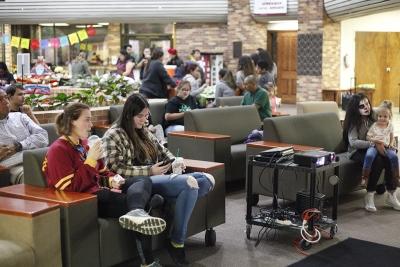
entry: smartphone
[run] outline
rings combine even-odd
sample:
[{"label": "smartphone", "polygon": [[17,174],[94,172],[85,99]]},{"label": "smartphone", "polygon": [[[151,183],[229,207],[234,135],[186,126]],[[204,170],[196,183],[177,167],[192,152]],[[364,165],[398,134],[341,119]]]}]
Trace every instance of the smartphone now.
[{"label": "smartphone", "polygon": [[169,164],[173,162],[174,160],[175,162],[175,158],[170,159],[164,160],[160,166],[164,166]]}]

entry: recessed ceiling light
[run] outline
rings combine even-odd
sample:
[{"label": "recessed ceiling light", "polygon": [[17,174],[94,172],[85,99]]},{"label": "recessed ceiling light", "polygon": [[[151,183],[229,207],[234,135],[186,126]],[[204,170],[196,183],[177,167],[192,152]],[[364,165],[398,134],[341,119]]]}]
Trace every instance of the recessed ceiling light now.
[{"label": "recessed ceiling light", "polygon": [[38,25],[47,27],[60,26],[69,26],[69,24],[65,23],[41,23]]}]

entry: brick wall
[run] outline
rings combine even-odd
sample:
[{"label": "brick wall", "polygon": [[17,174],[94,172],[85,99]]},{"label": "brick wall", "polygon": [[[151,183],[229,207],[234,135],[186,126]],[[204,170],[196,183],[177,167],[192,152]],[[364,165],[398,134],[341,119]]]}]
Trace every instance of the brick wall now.
[{"label": "brick wall", "polygon": [[252,19],[248,0],[229,0],[229,5],[228,20],[226,24],[222,23],[207,24],[199,23],[176,23],[176,47],[181,57],[185,60],[193,49],[197,48],[204,52],[220,52],[224,53],[224,62],[234,73],[237,69],[237,59],[233,59],[233,42],[242,41],[242,55],[248,55],[254,53],[258,47],[266,48],[267,44],[267,34],[266,25],[258,23]]},{"label": "brick wall", "polygon": [[[12,50],[10,42],[9,44],[5,45],[5,62],[7,65],[9,69],[10,72],[13,63],[16,64],[16,62],[12,62]],[[11,41],[11,25],[9,24],[5,24],[4,27],[4,33],[9,35]]]},{"label": "brick wall", "polygon": [[112,56],[118,56],[121,48],[121,24],[117,23],[109,23],[108,28],[104,43],[104,44],[108,49],[105,50],[108,51],[108,55],[105,55],[105,57],[111,59]]},{"label": "brick wall", "polygon": [[[298,44],[300,44],[299,39],[303,42],[302,46],[298,45],[297,69],[298,73],[297,80],[297,93],[296,97],[297,101],[301,101],[322,100],[322,83],[323,49],[324,45],[323,26],[323,16],[324,12],[323,7],[323,0],[299,0],[298,7],[298,24],[299,28],[298,33]],[[321,67],[314,69],[312,68],[317,65]],[[313,54],[309,54],[309,52],[313,52]]]},{"label": "brick wall", "polygon": [[[109,121],[108,116],[109,110],[109,106],[105,106],[107,107],[95,107],[91,108],[92,121],[93,125],[106,124],[108,124]],[[34,111],[34,114],[41,124],[48,123],[54,123],[57,115],[63,111],[61,110],[53,110],[51,111]]]},{"label": "brick wall", "polygon": [[186,60],[191,53],[193,49],[198,49],[203,52],[220,53],[224,53],[224,61],[228,59],[226,58],[227,50],[227,25],[222,23],[211,23],[207,24],[201,23],[177,23],[175,26],[176,35],[175,37],[176,45],[179,55],[182,59]]},{"label": "brick wall", "polygon": [[341,30],[340,23],[333,22],[330,18],[325,15],[324,17],[323,38],[323,53],[322,78],[322,89],[336,89],[340,88],[340,45],[341,40],[340,38],[341,34]]}]

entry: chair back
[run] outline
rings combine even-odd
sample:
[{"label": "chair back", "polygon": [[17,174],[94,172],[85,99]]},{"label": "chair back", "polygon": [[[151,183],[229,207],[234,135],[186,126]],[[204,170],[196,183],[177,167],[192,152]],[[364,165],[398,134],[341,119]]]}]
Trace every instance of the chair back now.
[{"label": "chair back", "polygon": [[328,113],[326,112],[335,113],[339,118],[339,109],[337,103],[333,101],[309,101],[305,102],[298,102],[297,105],[297,114],[320,113]]},{"label": "chair back", "polygon": [[38,186],[43,187],[47,187],[47,182],[45,177],[42,171],[42,164],[44,160],[46,154],[48,150],[48,146],[44,148],[41,148],[29,150],[25,150],[23,153],[23,159],[24,179],[24,183],[30,185]]},{"label": "chair back", "polygon": [[243,99],[243,96],[233,96],[229,97],[218,97],[214,100],[216,100],[216,105],[217,107],[224,106],[240,106]]},{"label": "chair back", "polygon": [[55,123],[47,123],[45,124],[41,124],[40,127],[47,131],[48,135],[49,142],[48,146],[50,146],[53,142],[59,138],[59,135],[57,133]]},{"label": "chair back", "polygon": [[186,131],[195,131],[227,135],[231,136],[231,140],[232,144],[242,143],[251,131],[261,127],[261,121],[257,109],[253,104],[248,106],[238,106],[219,108],[197,109],[185,112],[184,117],[184,125]]}]

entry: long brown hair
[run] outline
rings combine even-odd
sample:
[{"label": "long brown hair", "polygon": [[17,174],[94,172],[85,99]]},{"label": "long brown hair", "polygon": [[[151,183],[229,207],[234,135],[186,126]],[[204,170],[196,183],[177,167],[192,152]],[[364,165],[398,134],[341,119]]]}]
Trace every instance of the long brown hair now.
[{"label": "long brown hair", "polygon": [[73,127],[72,122],[78,119],[81,115],[83,110],[90,110],[89,106],[85,104],[76,102],[75,103],[71,103],[69,104],[65,107],[63,112],[57,115],[55,123],[56,123],[56,130],[59,136],[60,135],[65,135],[67,136],[71,134],[72,130]]},{"label": "long brown hair", "polygon": [[117,123],[126,133],[133,144],[134,148],[134,155],[138,162],[143,164],[150,159],[154,162],[158,161],[157,160],[157,149],[156,145],[152,142],[146,133],[144,128],[140,129],[136,128],[133,122],[133,117],[137,115],[144,109],[150,107],[147,101],[141,94],[133,94],[129,96],[124,105],[122,113]]}]

